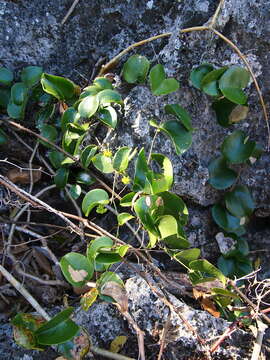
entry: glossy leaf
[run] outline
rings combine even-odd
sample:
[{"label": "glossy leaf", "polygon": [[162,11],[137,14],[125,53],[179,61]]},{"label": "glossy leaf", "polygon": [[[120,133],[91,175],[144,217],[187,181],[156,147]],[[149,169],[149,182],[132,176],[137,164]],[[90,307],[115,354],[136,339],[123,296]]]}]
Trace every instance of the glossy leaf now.
[{"label": "glossy leaf", "polygon": [[106,236],[100,236],[102,237],[98,237],[92,241],[91,242],[88,246],[87,249],[87,256],[89,260],[93,261],[96,257],[100,250],[105,248],[106,249],[110,249],[113,247],[114,243],[112,239]]},{"label": "glossy leaf", "polygon": [[103,264],[106,265],[110,265],[122,261],[122,257],[117,253],[110,252],[112,253],[101,253],[97,255],[96,259],[95,259],[97,263]]},{"label": "glossy leaf", "polygon": [[69,319],[70,316],[73,311],[73,308],[67,308],[55,316],[49,321],[38,329],[35,334],[37,339],[38,343],[45,345],[51,345],[64,343],[72,338],[77,334],[79,330],[79,326]]},{"label": "glossy leaf", "polygon": [[109,89],[113,89],[112,83],[106,78],[104,77],[99,77],[95,78],[93,82],[93,86],[94,86],[99,89],[102,90]]},{"label": "glossy leaf", "polygon": [[218,279],[224,284],[226,283],[226,279],[222,272],[209,262],[208,261],[203,259],[201,259],[197,260],[191,261],[189,265],[190,269],[201,272],[207,276],[205,276],[203,277],[212,276]]},{"label": "glossy leaf", "polygon": [[132,201],[136,193],[135,192],[131,192],[123,196],[121,200],[120,201],[120,205],[123,207],[128,207],[132,206]]},{"label": "glossy leaf", "polygon": [[99,106],[99,101],[97,96],[93,95],[84,98],[83,99],[80,103],[78,107],[78,111],[81,117],[90,118],[96,113]]},{"label": "glossy leaf", "polygon": [[166,78],[166,76],[164,68],[161,64],[156,64],[151,70],[149,76],[151,90],[154,95],[158,96],[162,95],[166,95],[179,89],[179,83],[176,79],[172,78]]},{"label": "glossy leaf", "polygon": [[147,193],[151,192],[150,191],[150,186],[147,180],[147,175],[150,171],[147,162],[144,148],[142,148],[139,153],[137,159],[135,167],[135,173],[133,185],[133,190],[137,192],[138,191],[142,191],[142,190]]},{"label": "glossy leaf", "polygon": [[76,87],[74,83],[68,79],[62,77],[49,74],[43,73],[41,77],[41,84],[43,88],[44,91],[52,95],[58,99],[59,100],[66,100],[71,98],[74,96]]},{"label": "glossy leaf", "polygon": [[129,58],[125,63],[123,67],[123,76],[126,82],[134,84],[135,83],[143,83],[146,79],[148,71],[149,71],[150,63],[146,57],[137,54],[130,57]]},{"label": "glossy leaf", "polygon": [[219,157],[213,160],[212,160],[208,167],[209,175],[210,176],[209,183],[215,188],[219,190],[223,190],[233,185],[237,178],[237,173],[233,170],[227,167],[227,162],[223,157]]},{"label": "glossy leaf", "polygon": [[136,201],[134,205],[134,209],[136,213],[146,230],[150,232],[154,235],[159,237],[161,235],[160,234],[157,227],[155,223],[154,211],[158,209],[159,205],[156,201],[158,197],[154,195],[155,196],[144,196],[140,198]]},{"label": "glossy leaf", "polygon": [[160,234],[162,240],[166,241],[166,237],[167,238],[172,236],[179,237],[177,236],[179,232],[178,229],[179,227],[177,221],[173,216],[169,215],[163,215],[159,220],[158,227]]},{"label": "glossy leaf", "polygon": [[9,86],[10,86],[13,80],[14,76],[12,71],[6,68],[2,67],[0,69],[0,85]]},{"label": "glossy leaf", "polygon": [[84,167],[84,168],[88,168],[94,155],[95,155],[97,150],[97,146],[95,145],[89,145],[85,147],[82,153],[80,158],[81,162]]},{"label": "glossy leaf", "polygon": [[105,89],[105,90],[100,91],[97,95],[100,105],[102,105],[110,103],[115,103],[122,104],[123,102],[121,96],[117,91],[109,89]]},{"label": "glossy leaf", "polygon": [[125,224],[125,223],[133,218],[134,218],[134,216],[128,213],[121,213],[117,215],[117,217],[118,225],[121,226]]},{"label": "glossy leaf", "polygon": [[26,85],[24,83],[20,82],[18,82],[13,85],[11,89],[11,100],[14,104],[19,106],[24,104],[22,103],[24,103],[28,93],[28,89]]},{"label": "glossy leaf", "polygon": [[69,192],[72,198],[76,200],[80,197],[81,193],[82,190],[80,185],[76,184],[73,184],[69,190]]},{"label": "glossy leaf", "polygon": [[212,207],[212,215],[214,220],[217,224],[219,226],[223,229],[228,232],[235,232],[240,226],[240,222],[239,218],[236,217],[231,215],[224,207],[219,204],[217,204]]},{"label": "glossy leaf", "polygon": [[113,158],[113,167],[116,171],[121,173],[125,171],[127,168],[128,167],[130,154],[132,150],[132,148],[125,146],[118,149]]},{"label": "glossy leaf", "polygon": [[201,83],[201,87],[204,92],[209,95],[214,96],[218,96],[220,95],[220,91],[218,85],[218,81],[221,76],[227,69],[227,67],[221,67],[223,68],[213,70],[205,75],[202,80]]},{"label": "glossy leaf", "polygon": [[196,248],[191,249],[183,250],[173,255],[174,259],[178,261],[188,267],[190,262],[199,258],[200,254],[200,249]]},{"label": "glossy leaf", "polygon": [[241,89],[245,88],[248,84],[250,77],[249,72],[243,68],[236,66],[232,66],[223,74],[219,81],[219,87],[225,97],[229,99],[229,100],[238,104],[245,104],[247,99],[246,95],[244,93]]},{"label": "glossy leaf", "polygon": [[69,107],[63,114],[61,118],[61,128],[63,132],[67,130],[67,125],[70,123],[76,123],[80,118],[80,116],[76,109],[72,107]]},{"label": "glossy leaf", "polygon": [[203,78],[214,69],[212,65],[207,63],[204,63],[192,70],[190,77],[190,80],[193,86],[194,86],[198,89],[202,90],[201,83]]},{"label": "glossy leaf", "polygon": [[246,186],[238,185],[230,192],[226,193],[225,198],[226,207],[227,209],[230,213],[238,218],[244,218],[249,216],[253,213],[255,206],[253,200],[249,191],[247,187]]},{"label": "glossy leaf", "polygon": [[79,183],[90,186],[90,185],[94,184],[96,180],[88,173],[84,171],[80,171],[77,175],[76,178],[76,182]]},{"label": "glossy leaf", "polygon": [[115,129],[117,125],[117,113],[113,107],[109,106],[108,107],[100,109],[97,115],[100,121],[106,125],[113,129]]},{"label": "glossy leaf", "polygon": [[51,163],[55,169],[57,169],[61,167],[61,164],[65,157],[66,156],[62,153],[58,151],[54,150],[53,150],[49,152],[48,156]]},{"label": "glossy leaf", "polygon": [[82,203],[82,209],[85,216],[88,216],[92,209],[100,204],[103,205],[105,205],[109,203],[109,197],[106,191],[102,189],[93,189],[95,190],[90,190],[85,196]]},{"label": "glossy leaf", "polygon": [[92,278],[94,270],[93,262],[90,262],[88,258],[81,254],[73,252],[70,252],[61,258],[60,265],[64,276],[68,282],[74,286],[78,286],[79,287],[83,286]]},{"label": "glossy leaf", "polygon": [[65,187],[67,183],[69,174],[69,169],[64,167],[60,167],[56,172],[54,176],[54,183],[55,183],[57,187],[61,189]]},{"label": "glossy leaf", "polygon": [[41,67],[35,66],[28,66],[23,69],[21,73],[21,79],[24,84],[29,88],[39,83],[43,70]]},{"label": "glossy leaf", "polygon": [[192,131],[193,129],[191,123],[191,118],[189,114],[184,108],[177,104],[173,104],[169,105],[169,104],[164,107],[166,113],[169,114],[173,115],[183,124],[187,131]]},{"label": "glossy leaf", "polygon": [[221,147],[221,150],[223,155],[230,163],[235,164],[241,163],[244,162],[249,159],[255,147],[256,143],[253,141],[249,141],[248,138],[244,132],[240,130],[235,130],[232,134],[225,138],[225,139]]},{"label": "glossy leaf", "polygon": [[114,169],[112,165],[112,158],[99,153],[92,158],[92,162],[95,167],[100,171],[107,174],[107,173],[111,173],[115,170]]},{"label": "glossy leaf", "polygon": [[166,122],[160,126],[160,130],[164,132],[165,134],[169,136],[175,147],[175,152],[176,150],[177,155],[183,154],[191,145],[192,141],[192,137],[191,132],[187,131],[178,121],[174,120],[171,120]]}]

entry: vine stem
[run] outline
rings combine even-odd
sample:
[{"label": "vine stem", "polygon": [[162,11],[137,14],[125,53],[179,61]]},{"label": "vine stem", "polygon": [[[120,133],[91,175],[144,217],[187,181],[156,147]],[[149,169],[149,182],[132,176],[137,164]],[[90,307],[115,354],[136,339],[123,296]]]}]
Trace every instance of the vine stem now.
[{"label": "vine stem", "polygon": [[[261,90],[255,75],[248,61],[245,56],[237,46],[229,39],[213,27],[215,20],[216,22],[215,14],[209,26],[198,26],[194,27],[186,28],[179,30],[180,34],[192,32],[203,31],[210,31],[227,43],[238,55],[243,62],[246,66],[254,82],[255,87],[259,97],[260,102],[262,107],[267,129],[268,139],[267,151],[270,147],[270,132],[269,119],[266,106],[262,94]],[[122,57],[135,48],[143,45],[158,39],[172,36],[173,32],[166,32],[140,41],[133,44],[129,46],[100,68],[99,76],[104,74],[118,63]],[[222,1],[219,5],[217,15],[222,5]]]}]

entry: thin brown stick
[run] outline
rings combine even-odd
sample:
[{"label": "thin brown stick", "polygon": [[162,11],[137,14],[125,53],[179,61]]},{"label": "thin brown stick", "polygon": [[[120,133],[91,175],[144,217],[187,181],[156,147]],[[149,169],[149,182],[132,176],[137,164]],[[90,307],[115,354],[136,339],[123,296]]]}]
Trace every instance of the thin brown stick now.
[{"label": "thin brown stick", "polygon": [[225,339],[229,337],[233,332],[237,330],[237,326],[238,326],[237,322],[235,322],[229,326],[225,331],[212,346],[210,350],[210,353],[212,353],[216,351]]},{"label": "thin brown stick", "polygon": [[161,360],[162,358],[163,353],[166,345],[166,338],[170,324],[171,324],[171,313],[170,313],[166,321],[162,330],[162,332],[160,340],[160,348],[157,360]]},{"label": "thin brown stick", "polygon": [[216,23],[218,16],[221,10],[224,3],[224,0],[220,0],[219,4],[211,20],[210,19],[209,27],[213,27]]},{"label": "thin brown stick", "polygon": [[75,0],[69,9],[67,13],[61,22],[61,26],[63,26],[74,10],[79,1],[80,0]]}]

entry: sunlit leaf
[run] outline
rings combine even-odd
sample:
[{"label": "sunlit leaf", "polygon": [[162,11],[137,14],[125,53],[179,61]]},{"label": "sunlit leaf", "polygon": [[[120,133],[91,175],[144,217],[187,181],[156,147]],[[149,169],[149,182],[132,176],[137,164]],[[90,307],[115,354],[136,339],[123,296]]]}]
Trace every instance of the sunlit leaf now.
[{"label": "sunlit leaf", "polygon": [[100,204],[103,205],[108,204],[109,202],[109,197],[106,191],[102,189],[93,189],[95,190],[90,190],[85,196],[82,203],[82,207],[83,213],[87,216],[88,216],[92,209]]},{"label": "sunlit leaf", "polygon": [[131,192],[123,196],[121,200],[120,201],[120,205],[123,207],[128,207],[132,206],[132,201],[135,195],[135,192]]},{"label": "sunlit leaf", "polygon": [[146,79],[147,74],[149,70],[150,64],[150,63],[146,57],[137,54],[130,57],[129,58],[125,63],[123,67],[123,76],[126,82],[131,83],[143,83]]},{"label": "sunlit leaf", "polygon": [[99,101],[97,96],[93,95],[92,95],[84,98],[83,99],[80,103],[78,107],[78,111],[81,117],[89,118],[93,116],[96,112],[99,106]]},{"label": "sunlit leaf", "polygon": [[126,146],[124,147],[120,147],[122,148],[118,149],[113,158],[113,169],[121,173],[122,172],[124,172],[127,168],[128,167],[130,154],[132,150],[132,148]]},{"label": "sunlit leaf", "polygon": [[191,249],[183,250],[175,254],[174,253],[174,258],[181,263],[187,266],[189,266],[189,263],[194,260],[198,259],[200,255],[200,249],[196,248]]},{"label": "sunlit leaf", "polygon": [[92,158],[92,162],[95,167],[100,171],[104,173],[111,173],[115,170],[114,169],[112,165],[112,158],[99,153]]},{"label": "sunlit leaf", "polygon": [[87,249],[87,257],[92,261],[97,255],[101,249],[106,248],[104,249],[109,249],[113,247],[114,243],[112,239],[106,236],[100,236],[102,237],[98,237],[92,241],[91,242],[88,246]]},{"label": "sunlit leaf", "polygon": [[73,184],[69,190],[69,192],[72,198],[76,200],[80,197],[81,193],[82,190],[80,185],[76,184],[74,184],[74,186]]},{"label": "sunlit leaf", "polygon": [[69,107],[63,114],[61,118],[61,128],[63,132],[67,130],[67,125],[70,123],[76,123],[80,118],[80,116],[76,109],[72,107]]},{"label": "sunlit leaf", "polygon": [[104,77],[99,77],[95,78],[93,82],[93,86],[94,86],[100,89],[101,90],[109,89],[113,89],[112,83],[106,78]]},{"label": "sunlit leaf", "polygon": [[151,90],[153,94],[158,96],[162,95],[166,95],[179,89],[179,83],[176,79],[172,78],[166,78],[166,76],[164,68],[161,64],[156,64],[151,70],[149,76]]},{"label": "sunlit leaf", "polygon": [[97,289],[96,288],[92,288],[91,290],[87,292],[81,297],[80,304],[82,308],[84,311],[88,311],[89,309],[96,300],[99,293]]},{"label": "sunlit leaf", "polygon": [[207,277],[206,278],[209,276],[214,277],[218,279],[224,284],[226,283],[226,279],[222,272],[209,262],[207,260],[203,259],[198,259],[200,260],[195,260],[190,262],[189,265],[190,269],[203,273],[203,277]]},{"label": "sunlit leaf", "polygon": [[123,102],[121,96],[117,91],[109,89],[105,89],[105,90],[100,91],[97,95],[100,105],[111,103],[115,103],[122,104]]},{"label": "sunlit leaf", "polygon": [[123,225],[128,221],[132,219],[133,217],[134,219],[134,216],[128,213],[121,213],[117,215],[117,217],[118,225],[122,226]]},{"label": "sunlit leaf", "polygon": [[85,147],[82,153],[80,159],[82,164],[86,169],[89,166],[93,157],[96,153],[97,149],[97,146],[95,145],[89,145]]},{"label": "sunlit leaf", "polygon": [[80,184],[89,185],[87,186],[94,184],[96,180],[88,173],[84,171],[81,171],[77,174],[76,179],[77,183],[82,183]]},{"label": "sunlit leaf", "polygon": [[65,100],[69,99],[73,97],[75,93],[76,87],[74,83],[68,79],[62,77],[49,74],[43,73],[41,77],[41,84],[43,88],[44,91],[52,95],[58,99],[59,100]]},{"label": "sunlit leaf", "polygon": [[89,259],[83,255],[74,252],[70,252],[61,258],[60,264],[63,274],[68,282],[74,286],[83,286],[92,278],[94,270],[93,263],[89,261]]},{"label": "sunlit leaf", "polygon": [[97,115],[100,120],[106,125],[113,129],[115,129],[117,125],[117,113],[113,107],[109,106],[108,107],[100,109]]},{"label": "sunlit leaf", "polygon": [[77,334],[79,330],[79,326],[69,319],[70,316],[73,311],[73,308],[67,308],[55,316],[49,321],[45,324],[40,327],[35,333],[38,343],[45,345],[51,345],[64,343],[72,338]]}]

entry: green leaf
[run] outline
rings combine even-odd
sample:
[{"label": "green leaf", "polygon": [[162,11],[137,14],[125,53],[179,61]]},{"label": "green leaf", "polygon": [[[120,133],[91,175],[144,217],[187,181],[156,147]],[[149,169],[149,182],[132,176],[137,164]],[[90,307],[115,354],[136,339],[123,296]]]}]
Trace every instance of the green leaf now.
[{"label": "green leaf", "polygon": [[162,192],[157,194],[160,199],[161,197],[162,201],[162,210],[161,214],[164,215],[170,215],[177,219],[182,226],[186,225],[187,224],[188,216],[188,210],[186,205],[182,199],[178,196],[177,195],[167,191],[166,192]]},{"label": "green leaf", "polygon": [[41,67],[35,66],[30,66],[26,67],[22,70],[21,77],[22,82],[29,88],[32,87],[38,83],[39,83],[43,70]]},{"label": "green leaf", "polygon": [[240,219],[243,218],[250,216],[253,212],[255,207],[253,200],[249,191],[247,187],[242,185],[237,185],[232,191],[225,194],[225,202],[227,210],[233,215]]},{"label": "green leaf", "polygon": [[24,83],[20,82],[18,82],[13,85],[11,89],[11,100],[14,104],[19,106],[24,104],[25,101],[28,93],[28,89]]},{"label": "green leaf", "polygon": [[124,287],[124,283],[123,282],[119,276],[113,272],[106,271],[108,272],[104,272],[97,281],[96,284],[100,294],[100,298],[105,301],[111,302],[115,302],[115,300],[109,296],[103,295],[102,296],[101,292],[103,285],[105,285],[106,282],[115,282],[121,286]]},{"label": "green leaf", "polygon": [[84,167],[84,168],[88,168],[89,164],[90,166],[91,161],[97,150],[98,149],[96,145],[89,145],[85,147],[82,153],[80,158],[81,162]]},{"label": "green leaf", "polygon": [[144,148],[142,148],[139,153],[137,159],[135,167],[135,172],[133,186],[133,190],[137,192],[138,191],[150,192],[150,187],[148,182],[147,181],[147,175],[150,171],[147,162]]},{"label": "green leaf", "polygon": [[155,211],[158,210],[159,204],[157,203],[158,197],[155,195],[151,196],[143,196],[136,201],[134,205],[134,209],[136,213],[146,230],[150,232],[154,235],[159,237],[160,235],[158,228],[155,223]]},{"label": "green leaf", "polygon": [[166,122],[160,126],[160,130],[164,132],[165,134],[169,136],[175,147],[175,152],[176,150],[177,155],[183,154],[191,145],[192,141],[192,137],[191,132],[187,131],[178,121],[174,120],[171,120]]},{"label": "green leaf", "polygon": [[89,309],[96,300],[99,294],[98,290],[95,288],[93,288],[90,290],[82,296],[80,300],[80,304],[82,308],[84,311],[88,311]]},{"label": "green leaf", "polygon": [[219,226],[223,229],[228,232],[235,232],[240,226],[240,222],[239,218],[236,217],[231,215],[222,205],[218,204],[217,204],[212,207],[212,215],[214,220],[217,224]]},{"label": "green leaf", "polygon": [[239,130],[235,130],[232,134],[225,138],[225,139],[221,147],[221,150],[223,155],[230,163],[234,164],[238,164],[244,162],[249,159],[256,145],[257,144],[253,141],[249,141],[246,135],[243,131]]},{"label": "green leaf", "polygon": [[147,173],[147,179],[149,182],[151,186],[152,192],[154,194],[161,192],[168,191],[171,187],[173,183],[173,167],[169,158],[162,154],[156,153],[152,153],[151,156],[151,160],[155,161],[162,169],[163,173],[161,174],[150,171],[148,175]]},{"label": "green leaf", "polygon": [[134,218],[134,216],[128,213],[124,213],[126,212],[122,213],[121,213],[117,215],[117,217],[118,225],[121,226],[125,224],[125,223],[133,218]]},{"label": "green leaf", "polygon": [[92,162],[95,167],[100,171],[104,173],[112,173],[114,170],[112,164],[112,158],[99,153],[92,158]]},{"label": "green leaf", "polygon": [[238,104],[245,104],[247,99],[246,95],[245,95],[241,89],[245,88],[248,84],[250,77],[249,72],[243,68],[236,66],[232,66],[223,74],[219,81],[219,87],[225,97],[227,97],[229,100]]},{"label": "green leaf", "polygon": [[1,146],[7,143],[8,141],[8,137],[6,133],[1,129],[0,130],[0,146]]},{"label": "green leaf", "polygon": [[8,88],[0,88],[0,108],[2,108],[6,109],[8,106],[10,99],[10,89]]},{"label": "green leaf", "polygon": [[121,200],[120,201],[120,205],[123,207],[128,207],[132,206],[132,201],[136,193],[135,192],[131,192],[123,196]]},{"label": "green leaf", "polygon": [[222,273],[222,272],[209,262],[208,261],[203,259],[201,259],[197,260],[191,261],[189,265],[190,269],[203,273],[203,277],[213,276],[214,277],[218,279],[224,284],[226,283],[226,278]]},{"label": "green leaf", "polygon": [[172,78],[166,78],[166,73],[165,75],[164,67],[160,64],[156,64],[151,70],[149,76],[151,90],[153,94],[157,96],[162,95],[166,95],[179,89],[179,83],[176,79]]},{"label": "green leaf", "polygon": [[125,63],[123,67],[123,76],[126,82],[134,84],[135,83],[142,83],[145,81],[148,71],[149,71],[150,63],[146,57],[137,54],[130,57],[129,58]]},{"label": "green leaf", "polygon": [[53,150],[49,152],[48,156],[51,163],[54,168],[57,169],[62,166],[61,165],[61,164],[65,157],[66,156],[62,153],[58,151],[54,150]]},{"label": "green leaf", "polygon": [[212,65],[207,63],[204,63],[192,70],[190,77],[190,82],[191,80],[192,85],[198,89],[202,90],[201,83],[203,78],[214,69]]},{"label": "green leaf", "polygon": [[218,267],[222,272],[225,276],[233,276],[231,275],[235,273],[235,264],[233,259],[229,259],[225,258],[222,256],[221,255],[218,259],[217,263]]},{"label": "green leaf", "polygon": [[53,95],[55,97],[59,100],[66,100],[71,98],[74,96],[76,88],[75,84],[73,82],[66,78],[49,74],[45,73],[43,73],[41,77],[41,83],[43,90],[49,94]]},{"label": "green leaf", "polygon": [[7,108],[7,112],[10,117],[14,119],[22,119],[24,117],[24,113],[25,107],[24,105],[17,105],[11,102],[10,101]]},{"label": "green leaf", "polygon": [[83,255],[74,252],[70,252],[61,258],[60,265],[64,276],[68,282],[74,286],[78,286],[79,287],[83,286],[91,279],[93,275],[94,269],[93,263],[89,261],[89,259]]},{"label": "green leaf", "polygon": [[71,123],[77,123],[80,118],[80,116],[76,109],[72,107],[69,107],[63,114],[61,118],[61,128],[63,132],[67,130],[67,125]]},{"label": "green leaf", "polygon": [[166,113],[169,114],[176,116],[179,121],[183,124],[187,131],[193,131],[193,129],[191,123],[191,118],[189,114],[184,108],[177,104],[173,104],[169,105],[169,104],[164,107]]},{"label": "green leaf", "polygon": [[179,262],[183,264],[188,267],[190,262],[198,259],[200,255],[200,249],[196,248],[191,249],[183,250],[175,254],[174,254],[173,258]]},{"label": "green leaf", "polygon": [[160,234],[162,240],[168,245],[173,248],[178,249],[184,247],[189,246],[189,243],[187,241],[185,236],[183,236],[183,233],[179,227],[179,225],[177,221],[173,216],[169,215],[165,215],[161,217],[160,216],[158,227]]},{"label": "green leaf", "polygon": [[90,186],[90,185],[94,184],[96,180],[88,173],[84,171],[80,171],[77,175],[76,178],[76,182],[86,185]]},{"label": "green leaf", "polygon": [[[49,140],[50,142],[55,143],[57,138],[57,131],[55,127],[51,125],[44,124],[41,128],[41,135],[45,138]],[[42,140],[39,140],[43,145],[49,148],[52,146],[46,142]]]},{"label": "green leaf", "polygon": [[42,126],[44,125],[54,116],[56,108],[55,104],[49,104],[41,108],[35,115],[35,120],[37,129],[41,130]]},{"label": "green leaf", "polygon": [[98,96],[92,95],[84,98],[83,99],[80,103],[78,107],[78,111],[81,117],[89,118],[93,116],[96,112],[98,108],[99,104],[99,101],[97,97]]},{"label": "green leaf", "polygon": [[91,242],[89,246],[87,248],[87,255],[88,259],[92,262],[96,257],[100,250],[105,248],[106,249],[110,249],[113,247],[114,243],[112,239],[106,236],[100,236],[102,237],[98,237],[92,241]]},{"label": "green leaf", "polygon": [[231,125],[230,116],[233,110],[237,105],[234,103],[225,98],[218,100],[213,103],[212,107],[214,110],[215,111],[217,120],[220,125],[224,127],[229,127],[227,126]]},{"label": "green leaf", "polygon": [[82,203],[82,209],[85,216],[88,216],[92,209],[100,204],[103,205],[105,205],[109,203],[109,197],[106,191],[102,189],[95,189],[90,191],[85,195],[85,196]]},{"label": "green leaf", "polygon": [[110,103],[115,103],[122,104],[123,102],[121,96],[117,91],[108,89],[107,89],[100,91],[97,95],[97,97],[100,103],[100,105],[102,105]]},{"label": "green leaf", "polygon": [[93,82],[93,86],[101,90],[107,89],[111,89],[112,91],[113,87],[112,84],[107,78],[103,77],[97,77]]},{"label": "green leaf", "polygon": [[69,174],[69,169],[64,167],[60,167],[56,172],[54,178],[54,183],[55,183],[57,187],[61,189],[65,187],[67,183]]},{"label": "green leaf", "polygon": [[80,329],[79,326],[69,319],[70,316],[73,311],[73,308],[67,308],[55,316],[49,321],[44,325],[41,326],[35,333],[38,343],[45,345],[51,345],[64,343],[74,337]]},{"label": "green leaf", "polygon": [[115,129],[117,125],[117,113],[113,107],[109,106],[108,107],[100,109],[97,115],[100,121],[106,125],[113,129]]},{"label": "green leaf", "polygon": [[106,253],[99,253],[96,258],[96,262],[102,264],[106,265],[110,265],[122,261],[122,257],[117,253],[110,253],[104,254]]},{"label": "green leaf", "polygon": [[227,161],[221,156],[211,161],[211,162],[208,167],[209,175],[210,176],[209,183],[215,188],[219,190],[223,190],[233,185],[237,178],[237,174],[234,170],[230,169],[227,165]]},{"label": "green leaf", "polygon": [[81,193],[82,190],[80,185],[76,184],[73,184],[70,189],[69,192],[72,198],[76,200],[77,199],[80,197]]},{"label": "green leaf", "polygon": [[10,86],[12,82],[14,77],[12,71],[3,67],[1,67],[0,70],[0,85],[9,86]]},{"label": "green leaf", "polygon": [[127,168],[128,167],[130,154],[132,150],[132,148],[126,146],[124,147],[120,147],[122,148],[118,149],[113,158],[113,165],[112,163],[114,170],[115,170],[120,173],[124,172]]},{"label": "green leaf", "polygon": [[201,87],[204,92],[209,95],[214,96],[219,96],[220,94],[220,92],[218,86],[218,80],[221,76],[227,69],[228,68],[227,66],[219,69],[216,69],[206,74],[203,78],[201,82]]}]

